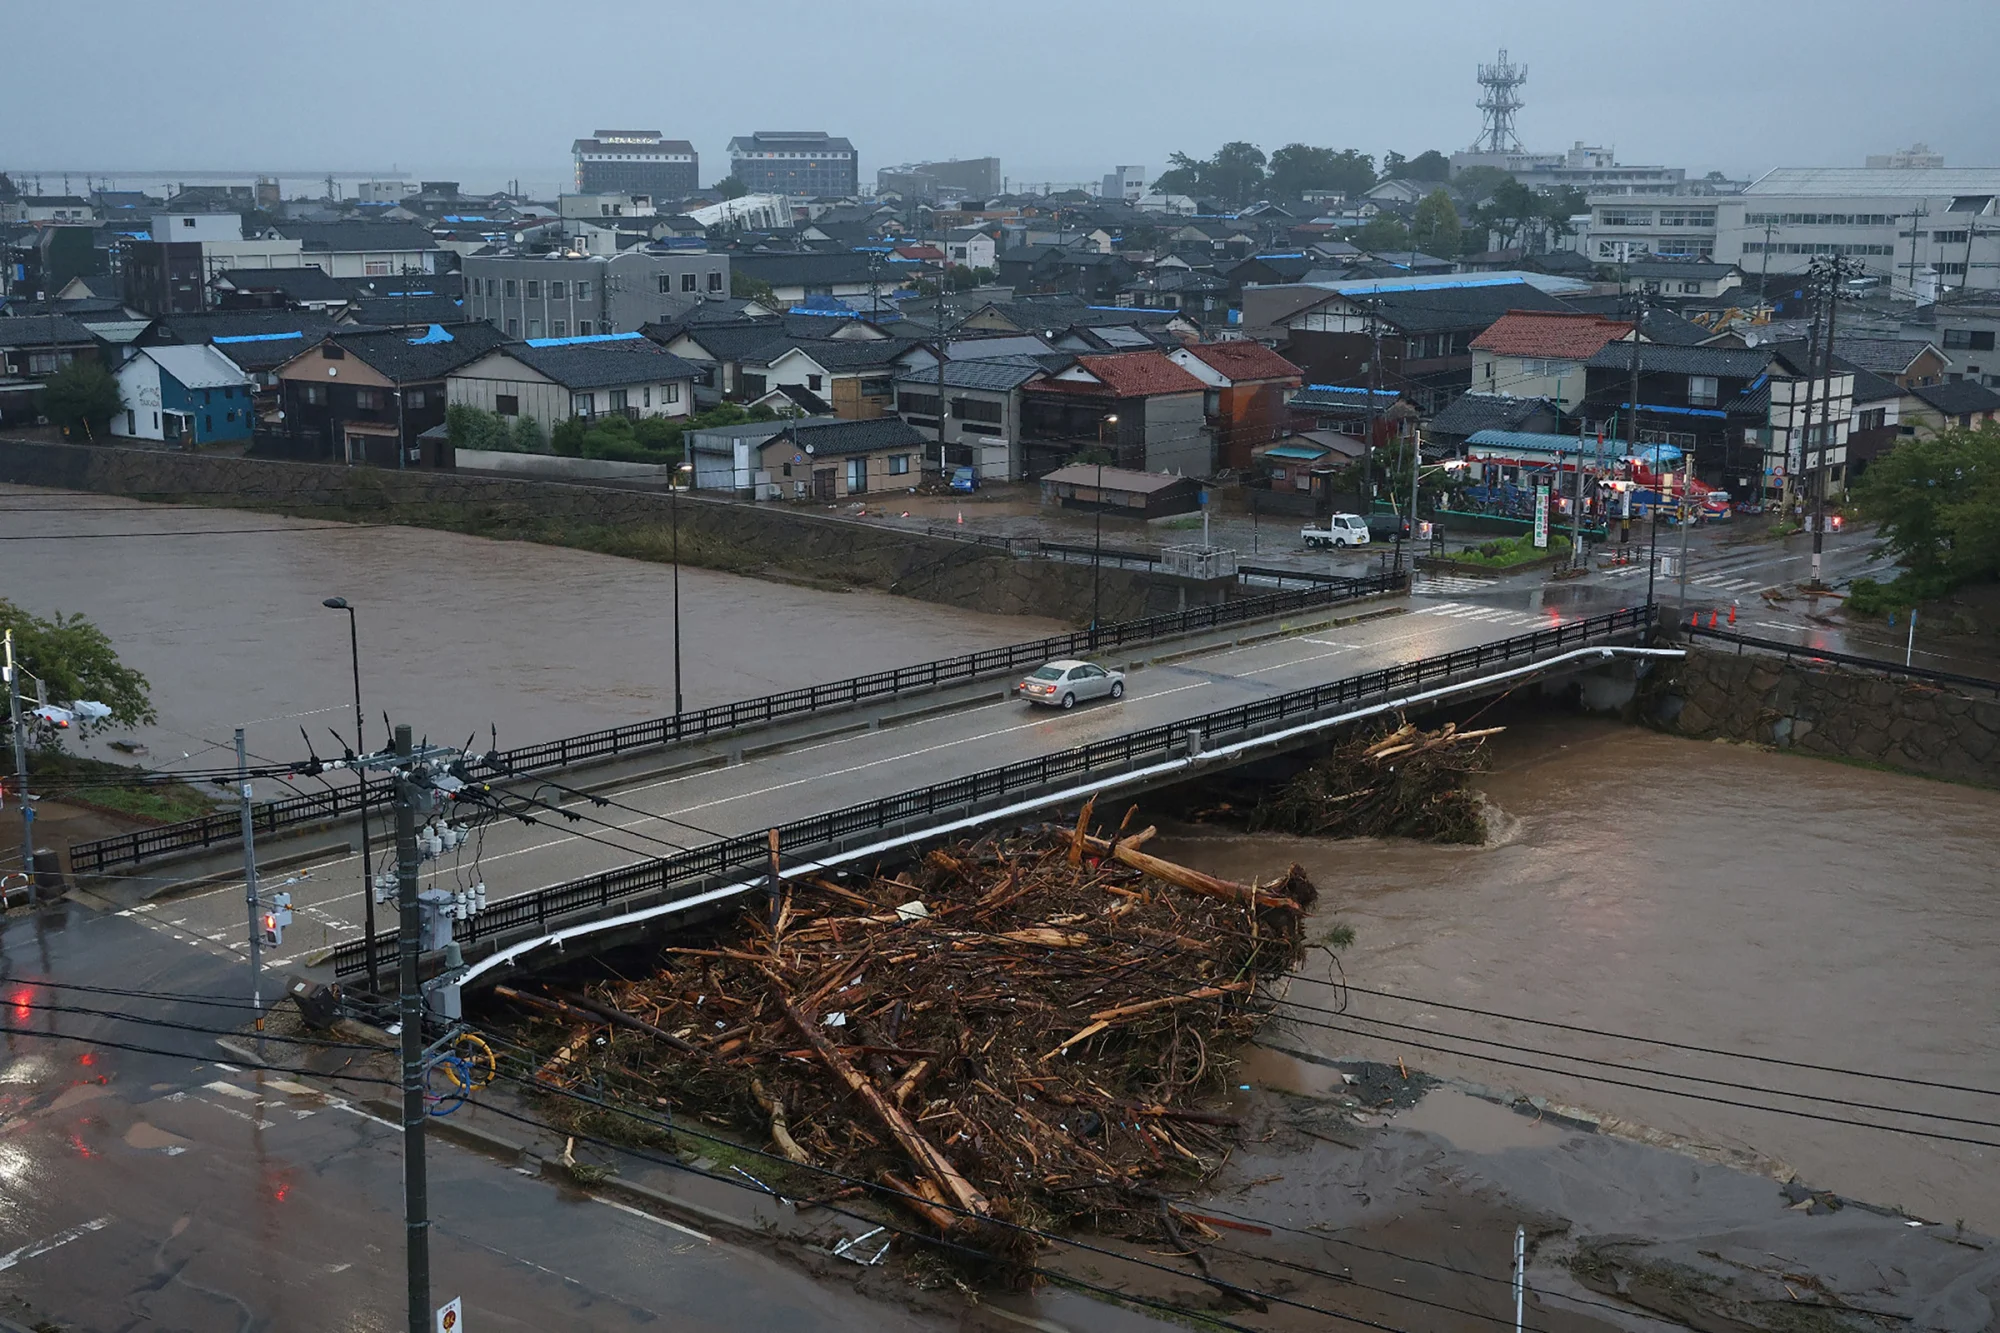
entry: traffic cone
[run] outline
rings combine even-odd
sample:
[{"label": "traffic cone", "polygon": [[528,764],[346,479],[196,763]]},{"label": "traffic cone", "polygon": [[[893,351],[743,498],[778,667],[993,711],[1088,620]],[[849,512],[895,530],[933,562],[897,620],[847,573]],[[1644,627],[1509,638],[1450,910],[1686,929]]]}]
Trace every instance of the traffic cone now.
[{"label": "traffic cone", "polygon": [[1690,622],[1690,629],[1699,629],[1699,613],[1691,613]]},{"label": "traffic cone", "polygon": [[956,511],[956,522],[959,526],[964,524],[962,510]]},{"label": "traffic cone", "polygon": [[1736,623],[1737,613],[1737,603],[1733,600],[1728,613],[1728,624],[1732,626]]},{"label": "traffic cone", "polygon": [[1717,627],[1717,613],[1712,609],[1710,615],[1708,628],[1714,631]]}]

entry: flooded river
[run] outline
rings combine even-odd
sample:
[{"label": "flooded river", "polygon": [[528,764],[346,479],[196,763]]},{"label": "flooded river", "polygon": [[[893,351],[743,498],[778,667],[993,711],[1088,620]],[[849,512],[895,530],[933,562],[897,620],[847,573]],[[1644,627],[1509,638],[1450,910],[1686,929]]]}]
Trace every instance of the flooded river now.
[{"label": "flooded river", "polygon": [[[1733,746],[1688,742],[1610,723],[1546,717],[1507,732],[1485,783],[1499,835],[1485,848],[1231,836],[1162,837],[1163,854],[1233,877],[1270,876],[1297,859],[1321,887],[1328,920],[1352,925],[1358,939],[1341,959],[1348,983],[1407,999],[1348,993],[1346,1017],[1334,987],[1302,983],[1292,997],[1312,1007],[1270,1041],[1310,1054],[1362,1054],[1610,1115],[1719,1161],[1797,1173],[1809,1185],[1989,1232],[2000,1227],[2000,1207],[1991,1190],[2000,1150],[1730,1106],[1741,1101],[2000,1143],[2000,1098],[1863,1078],[1862,1072],[2000,1090],[2000,872],[1994,868],[2000,794]],[[1677,1086],[1719,1100],[1699,1101],[1574,1077],[1578,1067],[1547,1052],[1716,1079]],[[1829,1074],[1493,1019],[1441,1007],[1442,1003],[1851,1071]],[[1961,1117],[1927,1120],[1746,1090],[1755,1086]],[[1584,1070],[1608,1080],[1661,1085],[1659,1078],[1598,1065]],[[1460,1037],[1370,1026],[1365,1015]],[[1441,1053],[1439,1046],[1517,1063]]]},{"label": "flooded river", "polygon": [[[539,741],[673,712],[673,575],[669,566],[578,551],[401,527],[354,527],[234,511],[145,505],[102,496],[0,486],[1,595],[40,615],[59,610],[89,617],[151,682],[160,725],[136,733],[160,766],[226,763],[231,727],[248,723],[251,750],[282,760],[300,756],[302,722],[323,756],[332,744],[327,726],[351,736],[352,694],[347,617],[320,604],[339,594],[357,606],[367,737],[380,745],[384,710],[437,740],[486,744],[493,724],[503,746]],[[1049,622],[977,614],[873,592],[834,593],[685,567],[680,576],[683,693],[689,710],[1035,637],[1061,628]]]}]

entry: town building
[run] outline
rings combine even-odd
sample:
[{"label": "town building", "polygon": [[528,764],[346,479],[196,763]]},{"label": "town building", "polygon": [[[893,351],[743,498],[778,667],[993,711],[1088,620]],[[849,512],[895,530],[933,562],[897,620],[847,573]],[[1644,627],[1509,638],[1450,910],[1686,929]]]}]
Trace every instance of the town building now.
[{"label": "town building", "polygon": [[830,136],[822,131],[760,131],[731,139],[728,146],[732,177],[749,192],[809,197],[850,197],[858,194],[858,158],[852,144],[845,138]]},{"label": "town building", "polygon": [[574,140],[572,147],[574,187],[582,194],[617,192],[646,195],[656,200],[678,201],[699,191],[699,155],[688,140],[668,139],[658,130],[597,130],[592,137]]},{"label": "town building", "polygon": [[1215,441],[1217,469],[1248,470],[1254,449],[1289,432],[1289,398],[1304,383],[1301,369],[1264,345],[1246,340],[1191,344],[1167,351],[1168,358],[1205,385],[1204,412]]},{"label": "town building", "polygon": [[903,275],[883,261],[881,255],[842,251],[820,252],[798,251],[774,253],[732,253],[733,271],[750,281],[767,285],[778,302],[785,306],[799,305],[811,297],[854,298],[893,290],[903,282]]},{"label": "town building", "polygon": [[488,321],[513,339],[585,337],[607,333],[636,332],[647,323],[671,320],[704,301],[725,299],[729,294],[731,263],[729,255],[675,245],[638,247],[613,256],[560,253],[472,254],[463,259],[464,317]]},{"label": "town building", "polygon": [[[1026,357],[982,360],[956,358],[948,346],[943,380],[946,407],[944,463],[948,466],[975,466],[983,480],[1012,480],[1023,475],[1021,440],[1022,389],[1044,377],[1044,368]],[[935,358],[927,353],[911,352],[895,381],[897,415],[931,437],[930,451],[935,462],[939,406],[939,377]]]},{"label": "town building", "polygon": [[99,342],[85,325],[66,315],[0,317],[0,425],[34,425],[40,416],[40,395],[47,378],[80,357],[99,357]]},{"label": "town building", "polygon": [[[1473,358],[1471,389],[1473,393],[1550,399],[1565,413],[1575,411],[1582,401],[1586,384],[1582,364],[1612,341],[1630,336],[1633,324],[1593,314],[1558,311],[1509,311],[1470,341]],[[1520,430],[1526,427],[1508,426],[1503,429]]]},{"label": "town building", "polygon": [[1061,508],[1104,513],[1119,517],[1146,520],[1161,519],[1200,512],[1201,485],[1195,477],[1087,463],[1064,466],[1041,477],[1043,501]]},{"label": "town building", "polygon": [[506,418],[535,420],[546,440],[565,418],[619,415],[632,419],[655,417],[678,418],[691,415],[698,369],[636,332],[565,339],[503,344],[446,375],[447,403],[467,405]]},{"label": "town building", "polygon": [[490,324],[471,322],[448,327],[439,326],[413,338],[404,330],[357,332],[334,331],[277,367],[284,442],[293,456],[398,469],[454,467],[450,442],[429,431],[444,423],[448,403],[447,376],[506,341]]},{"label": "town building", "polygon": [[1078,355],[1067,367],[1024,386],[1022,452],[1025,475],[1041,476],[1083,450],[1105,450],[1117,466],[1138,471],[1207,476],[1214,472],[1214,442],[1205,415],[1206,385],[1158,350]]},{"label": "town building", "polygon": [[759,474],[766,474],[778,498],[827,502],[874,493],[909,490],[919,484],[923,468],[924,435],[899,417],[884,417],[872,420],[787,424],[757,448]]},{"label": "town building", "polygon": [[1941,384],[1926,385],[1907,390],[1902,398],[1901,427],[1904,435],[1928,435],[1950,427],[1975,428],[2000,419],[2000,392],[1969,379]]},{"label": "town building", "polygon": [[1144,165],[1119,165],[1103,177],[1099,192],[1101,198],[1135,204],[1147,194],[1146,171]]},{"label": "town building", "polygon": [[167,345],[140,349],[115,372],[125,410],[111,422],[114,436],[170,442],[188,440],[196,445],[249,441],[255,431],[255,385],[248,374],[211,345]]},{"label": "town building", "polygon": [[975,159],[926,162],[877,170],[877,191],[882,194],[895,193],[910,202],[924,202],[976,200],[982,202],[1000,194],[1003,187],[1000,161],[996,156]]}]

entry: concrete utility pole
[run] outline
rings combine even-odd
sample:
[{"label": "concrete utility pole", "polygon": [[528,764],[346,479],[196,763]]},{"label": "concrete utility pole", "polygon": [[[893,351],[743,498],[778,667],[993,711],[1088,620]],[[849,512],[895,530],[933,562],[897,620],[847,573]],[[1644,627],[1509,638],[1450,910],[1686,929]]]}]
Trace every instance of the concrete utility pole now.
[{"label": "concrete utility pole", "polygon": [[1828,484],[1828,454],[1836,435],[1833,413],[1833,386],[1835,351],[1835,328],[1839,295],[1847,269],[1844,257],[1836,256],[1829,261],[1826,283],[1827,320],[1823,360],[1822,437],[1814,472],[1814,505],[1811,564],[1811,582],[1814,587],[1822,586],[1822,558],[1825,521],[1825,501]]},{"label": "concrete utility pole", "polygon": [[1362,458],[1363,466],[1363,491],[1362,498],[1364,515],[1372,511],[1372,455],[1375,445],[1377,414],[1377,395],[1379,391],[1380,375],[1381,338],[1377,312],[1378,300],[1370,296],[1367,301],[1369,313],[1369,332],[1372,344],[1369,367],[1367,431]]},{"label": "concrete utility pole", "polygon": [[1813,412],[1813,374],[1819,358],[1820,340],[1820,310],[1818,284],[1820,277],[1820,262],[1815,259],[1811,265],[1807,282],[1813,298],[1813,314],[1809,332],[1807,356],[1804,409],[1799,432],[1798,467],[1792,467],[1788,438],[1785,507],[1788,513],[1792,507],[1797,472],[1803,471],[1810,446]]},{"label": "concrete utility pole", "polygon": [[28,877],[31,899],[35,880],[33,821],[35,812],[29,799],[25,736],[22,717],[19,684],[20,670],[15,661],[12,631],[8,629],[4,635],[5,671],[7,682],[10,718],[18,786],[17,794],[22,814],[22,854],[23,868]]},{"label": "concrete utility pole", "polygon": [[1582,568],[1584,485],[1582,462],[1583,456],[1584,426],[1579,420],[1579,447],[1577,452],[1573,515],[1573,542],[1571,566],[1574,570]]},{"label": "concrete utility pole", "polygon": [[1911,243],[1908,267],[1907,292],[1913,301],[1916,295],[1915,284],[1917,257],[1918,225],[1928,214],[1927,206],[1921,202],[1909,214],[1899,215],[1909,218],[1911,222],[1910,239]]},{"label": "concrete utility pole", "polygon": [[254,822],[253,789],[247,773],[247,760],[244,729],[238,726],[234,732],[238,772],[241,840],[243,845],[249,936],[249,960],[253,1017],[259,1036],[259,1051],[261,1059],[263,1020],[261,998],[261,911],[254,842]]},{"label": "concrete utility pole", "polygon": [[412,765],[412,738],[409,726],[401,723],[394,728],[396,825],[399,923],[399,1003],[404,1129],[404,1168],[409,1325],[410,1333],[426,1333],[433,1326],[430,1302],[423,1067],[423,997],[419,975],[421,920],[419,900],[420,855],[417,840],[417,806],[419,791]]}]

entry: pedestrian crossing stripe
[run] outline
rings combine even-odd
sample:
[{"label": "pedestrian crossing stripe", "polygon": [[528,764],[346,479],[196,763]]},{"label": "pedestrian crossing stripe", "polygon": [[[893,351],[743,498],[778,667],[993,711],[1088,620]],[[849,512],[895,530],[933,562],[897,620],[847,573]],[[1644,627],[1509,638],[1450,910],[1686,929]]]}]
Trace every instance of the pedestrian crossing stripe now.
[{"label": "pedestrian crossing stripe", "polygon": [[1505,608],[1487,607],[1455,602],[1440,602],[1417,609],[1415,614],[1435,615],[1445,618],[1501,626],[1527,628],[1546,628],[1565,623],[1567,618],[1545,613],[1528,613]]},{"label": "pedestrian crossing stripe", "polygon": [[1480,592],[1490,590],[1494,585],[1494,580],[1458,575],[1421,575],[1412,584],[1412,595],[1420,596],[1442,594]]}]

